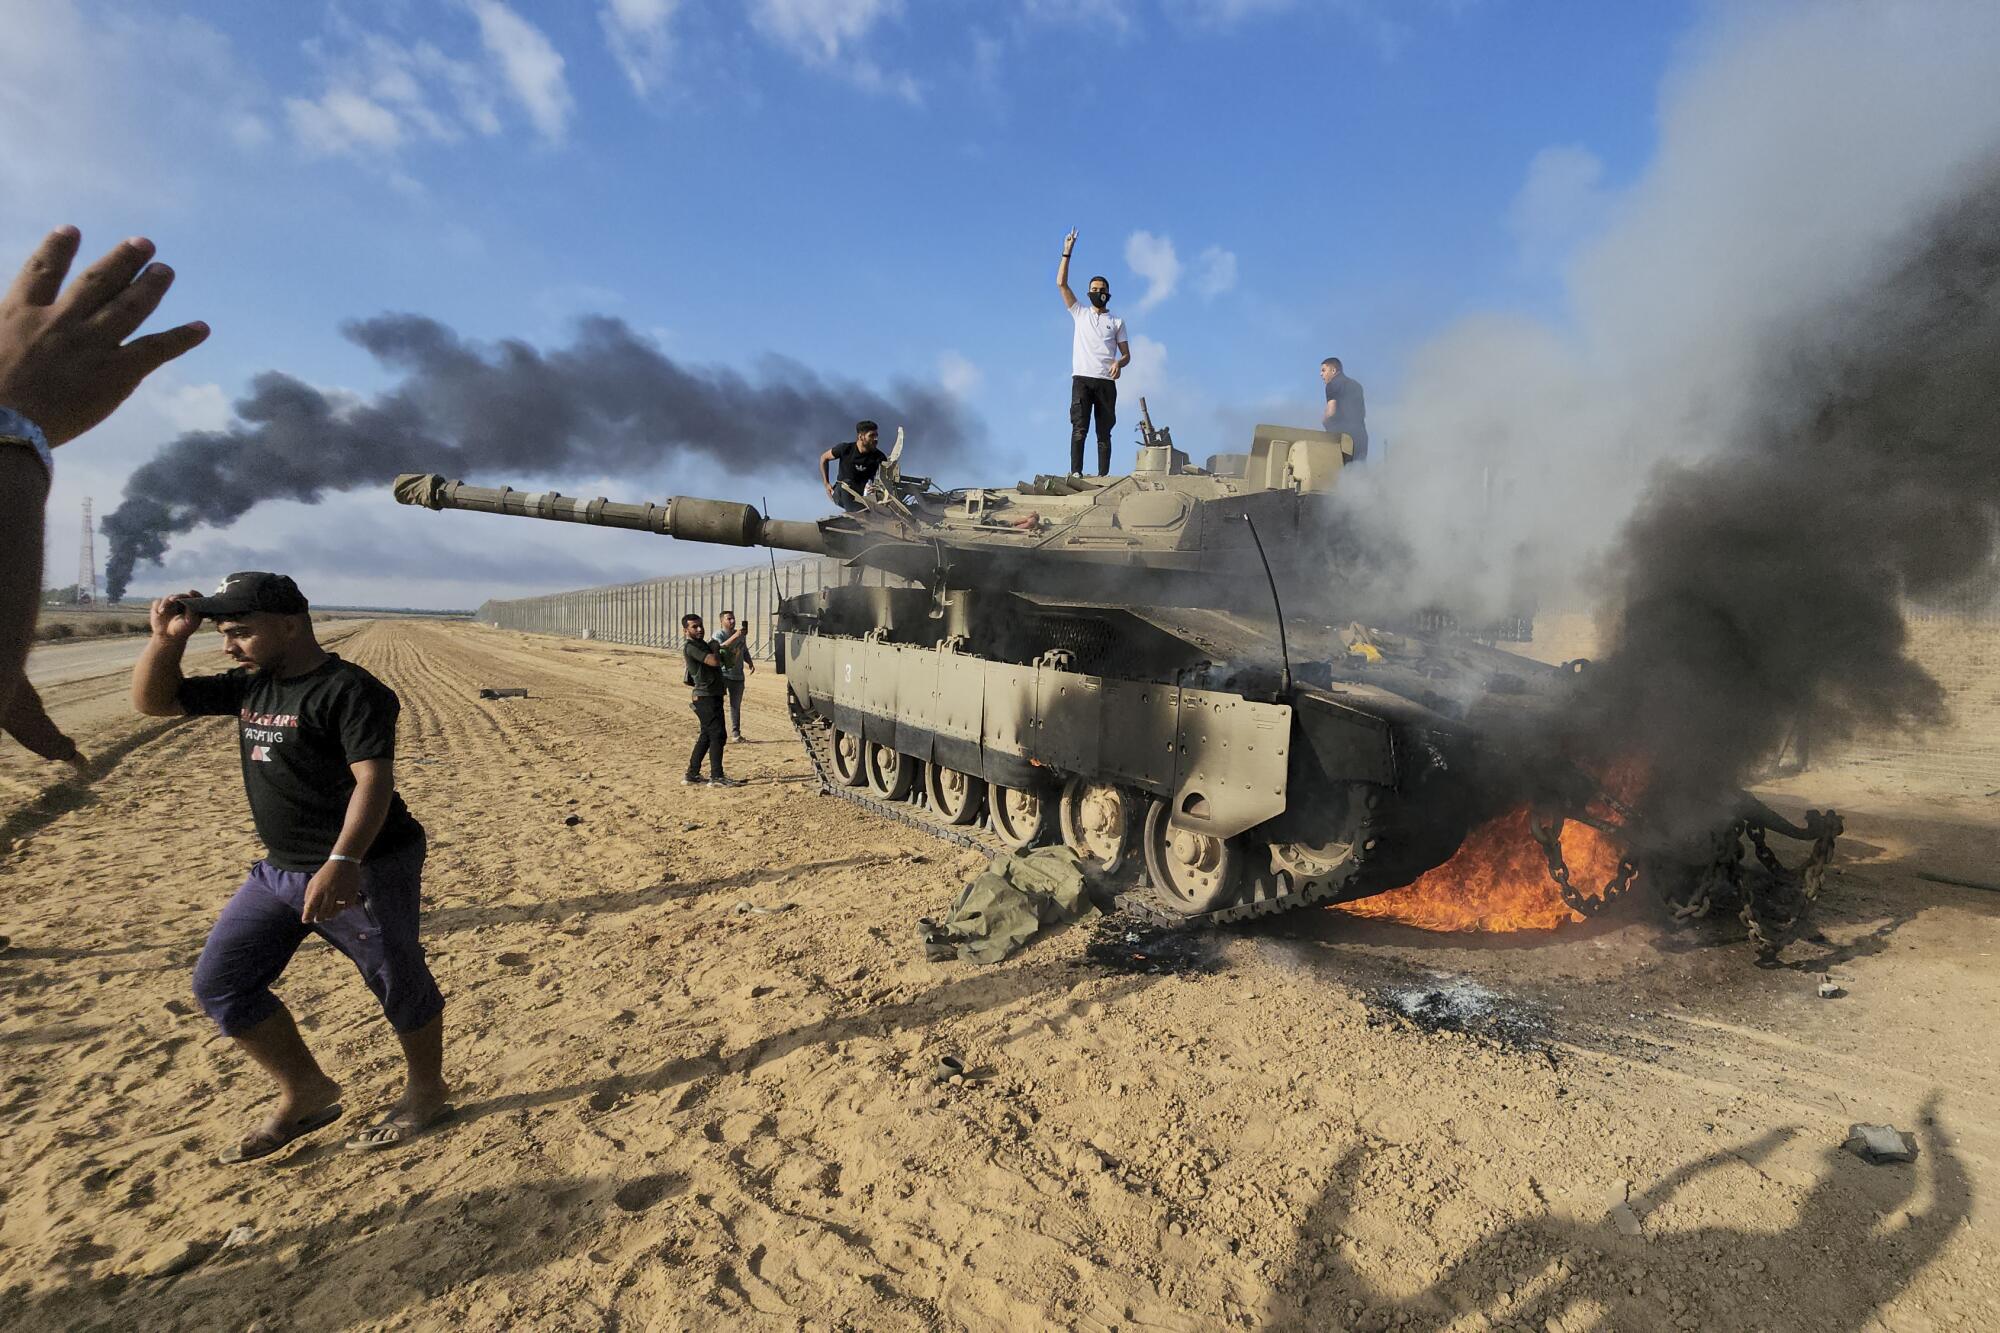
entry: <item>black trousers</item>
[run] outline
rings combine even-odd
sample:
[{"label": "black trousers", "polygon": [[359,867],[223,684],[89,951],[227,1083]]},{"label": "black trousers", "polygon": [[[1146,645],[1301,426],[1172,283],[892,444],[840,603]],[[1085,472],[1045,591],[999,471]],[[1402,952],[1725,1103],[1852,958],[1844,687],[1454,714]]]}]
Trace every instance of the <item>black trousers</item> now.
[{"label": "black trousers", "polygon": [[1109,473],[1111,453],[1111,431],[1115,422],[1116,382],[1111,379],[1073,375],[1070,417],[1072,426],[1070,471],[1077,474],[1083,471],[1085,437],[1094,411],[1097,445],[1097,475],[1103,476]]},{"label": "black trousers", "polygon": [[685,773],[691,777],[700,777],[703,760],[707,755],[710,769],[709,777],[723,778],[723,756],[727,738],[723,721],[723,696],[697,696],[692,702],[692,708],[698,720],[699,732]]},{"label": "black trousers", "polygon": [[747,680],[743,678],[734,678],[724,677],[724,685],[729,711],[729,733],[733,736],[741,736],[741,707]]}]

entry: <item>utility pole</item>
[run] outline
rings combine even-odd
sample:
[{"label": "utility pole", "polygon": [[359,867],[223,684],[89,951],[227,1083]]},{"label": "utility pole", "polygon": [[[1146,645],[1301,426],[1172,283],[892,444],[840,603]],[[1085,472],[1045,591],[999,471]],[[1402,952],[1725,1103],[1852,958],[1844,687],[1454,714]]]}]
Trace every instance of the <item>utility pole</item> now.
[{"label": "utility pole", "polygon": [[94,550],[94,528],[92,516],[92,500],[86,496],[82,503],[82,524],[80,570],[77,586],[77,600],[79,604],[92,604],[96,603],[97,571]]}]

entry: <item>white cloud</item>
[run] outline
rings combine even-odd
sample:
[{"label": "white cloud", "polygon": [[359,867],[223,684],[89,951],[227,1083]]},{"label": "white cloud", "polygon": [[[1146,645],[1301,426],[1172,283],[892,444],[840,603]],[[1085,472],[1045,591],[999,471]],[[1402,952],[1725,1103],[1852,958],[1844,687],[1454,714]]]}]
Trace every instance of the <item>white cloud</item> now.
[{"label": "white cloud", "polygon": [[1508,210],[1507,225],[1516,239],[1523,261],[1540,266],[1570,252],[1579,241],[1601,230],[1609,214],[1610,195],[1603,183],[1604,164],[1597,156],[1578,144],[1542,148],[1530,162],[1525,179]]},{"label": "white cloud", "polygon": [[872,30],[878,22],[901,13],[901,0],[751,0],[751,17],[760,29],[810,62],[829,65]]},{"label": "white cloud", "polygon": [[1196,261],[1194,285],[1196,293],[1205,299],[1212,299],[1235,288],[1238,276],[1238,261],[1234,252],[1217,246],[1210,246],[1203,251]]},{"label": "white cloud", "polygon": [[366,150],[393,150],[403,143],[403,126],[394,111],[350,88],[333,88],[315,100],[291,98],[285,104],[291,127],[301,146],[313,154],[329,156]]},{"label": "white cloud", "polygon": [[39,238],[53,203],[72,211],[104,207],[159,216],[202,197],[218,160],[257,150],[269,135],[258,113],[267,95],[254,71],[241,65],[227,36],[195,20],[83,11],[73,0],[35,0],[31,3],[0,3],[0,220],[0,237],[10,254]]},{"label": "white cloud", "polygon": [[600,22],[613,57],[638,95],[645,98],[666,69],[672,46],[671,26],[682,0],[607,0],[600,13]]},{"label": "white cloud", "polygon": [[360,31],[337,19],[333,36],[307,44],[320,65],[323,88],[317,95],[285,98],[286,116],[296,141],[309,154],[323,156],[384,157],[420,143],[452,144],[474,135],[492,137],[503,131],[501,108],[508,100],[517,104],[545,141],[561,141],[573,106],[563,75],[563,60],[542,34],[497,0],[464,0],[466,12],[476,19],[483,49],[460,56],[448,54],[430,41],[403,43],[381,33]]},{"label": "white cloud", "polygon": [[938,366],[940,383],[947,393],[956,398],[964,398],[977,391],[984,377],[978,366],[956,351],[948,350],[939,357]]},{"label": "white cloud", "polygon": [[237,147],[248,150],[262,147],[270,142],[273,137],[273,132],[268,122],[262,116],[246,111],[235,115],[228,120],[227,127],[228,134]]},{"label": "white cloud", "polygon": [[1182,269],[1171,239],[1141,229],[1129,236],[1125,249],[1125,260],[1128,267],[1148,284],[1136,306],[1140,312],[1148,311],[1172,296],[1177,288]]},{"label": "white cloud", "polygon": [[[1131,437],[1128,426],[1135,432],[1140,419],[1140,399],[1145,396],[1156,409],[1160,402],[1162,391],[1168,387],[1167,371],[1168,353],[1165,344],[1139,333],[1129,338],[1132,360],[1121,374],[1118,386],[1120,431],[1126,439]],[[1155,426],[1170,424],[1155,410],[1154,415]]]},{"label": "white cloud", "polygon": [[921,100],[922,90],[916,80],[907,74],[888,71],[858,48],[881,22],[902,16],[903,0],[749,0],[752,23],[766,36],[813,66],[839,72],[860,88],[915,103]]},{"label": "white cloud", "polygon": [[565,61],[542,32],[498,0],[464,0],[478,20],[483,45],[498,63],[507,85],[545,140],[561,142],[574,106],[564,75]]},{"label": "white cloud", "polygon": [[151,395],[161,418],[177,433],[196,431],[220,431],[234,419],[230,399],[216,383],[182,384],[167,382],[156,386]]}]

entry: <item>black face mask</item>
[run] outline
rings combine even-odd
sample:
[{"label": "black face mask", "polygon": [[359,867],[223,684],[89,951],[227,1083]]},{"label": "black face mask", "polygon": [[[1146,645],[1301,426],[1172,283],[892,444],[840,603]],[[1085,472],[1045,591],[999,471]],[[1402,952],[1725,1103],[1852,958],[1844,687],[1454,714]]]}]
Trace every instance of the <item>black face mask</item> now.
[{"label": "black face mask", "polygon": [[1108,305],[1109,294],[1108,290],[1100,291],[1092,290],[1088,292],[1088,298],[1092,305],[1101,310]]}]

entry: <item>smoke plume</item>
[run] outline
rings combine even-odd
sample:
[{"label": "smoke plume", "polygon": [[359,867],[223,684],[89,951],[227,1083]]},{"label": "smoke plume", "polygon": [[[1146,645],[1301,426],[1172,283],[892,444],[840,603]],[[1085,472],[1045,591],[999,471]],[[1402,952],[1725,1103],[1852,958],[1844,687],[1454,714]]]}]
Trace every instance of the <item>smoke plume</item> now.
[{"label": "smoke plume", "polygon": [[344,333],[402,379],[391,388],[359,404],[275,371],[256,376],[229,429],[182,434],[131,475],[119,508],[103,521],[112,546],[105,579],[110,597],[122,596],[139,561],[159,562],[172,538],[197,526],[229,524],[262,500],[316,501],[324,492],[387,484],[399,471],[438,470],[457,476],[502,473],[505,479],[600,471],[644,473],[689,453],[729,474],[748,475],[777,465],[802,466],[859,418],[879,420],[887,433],[904,426],[927,460],[947,460],[976,440],[977,428],[942,390],[903,381],[885,395],[853,384],[827,381],[795,363],[774,359],[756,382],[730,370],[682,366],[613,317],[587,317],[569,346],[544,351],[512,339],[490,347],[471,344],[434,320],[412,315],[385,315],[346,324]]},{"label": "smoke plume", "polygon": [[1634,744],[1656,764],[1652,814],[1674,831],[1713,822],[1717,789],[1740,784],[1796,724],[1823,740],[1942,721],[1942,695],[1934,680],[1904,652],[1903,600],[1939,594],[1991,570],[2000,541],[2000,160],[1915,236],[1909,257],[1853,299],[1830,304],[1771,355],[1769,404],[1725,454],[1662,474],[1631,519],[1612,559],[1611,652],[1589,680],[1595,727],[1608,749]]},{"label": "smoke plume", "polygon": [[[1419,352],[1376,434],[1394,437],[1385,467],[1363,470],[1348,498],[1408,539],[1403,594],[1478,619],[1519,610],[1600,606],[1601,659],[1580,726],[1604,750],[1643,748],[1658,768],[1657,820],[1682,832],[1715,815],[1708,799],[1743,782],[1801,721],[1820,739],[1938,721],[1940,690],[1905,651],[1902,603],[1993,576],[2000,468],[2000,208],[2000,8],[1829,0],[1714,8],[1662,87],[1658,154],[1633,181],[1612,186],[1600,170],[1530,173],[1516,221],[1595,219],[1593,235],[1570,238],[1565,318],[1555,324],[1500,313],[1466,319]],[[1523,236],[1524,260],[1550,248]]]},{"label": "smoke plume", "polygon": [[1585,234],[1521,235],[1524,264],[1561,250],[1564,308],[1555,320],[1496,310],[1462,320],[1413,354],[1402,384],[1379,397],[1377,437],[1389,437],[1387,464],[1342,482],[1357,502],[1408,536],[1416,556],[1407,595],[1482,619],[1531,607],[1575,606],[1602,589],[1601,554],[1618,533],[1659,464],[1704,459],[1749,437],[1748,422],[1769,420],[1777,395],[1801,389],[1783,375],[1783,348],[1841,302],[1851,309],[1896,259],[1896,250],[2000,148],[2000,8],[1989,4],[1821,0],[1710,7],[1661,85],[1655,157],[1623,181],[1612,168],[1536,171],[1547,158],[1590,159],[1584,146],[1549,148],[1530,165],[1512,215],[1517,231],[1561,223]]}]

